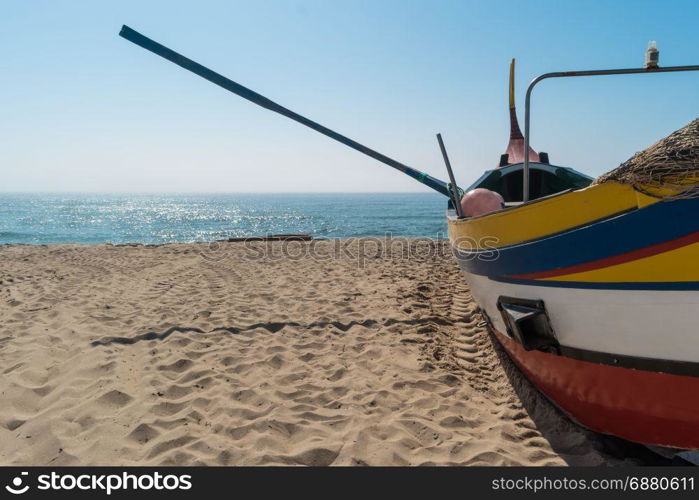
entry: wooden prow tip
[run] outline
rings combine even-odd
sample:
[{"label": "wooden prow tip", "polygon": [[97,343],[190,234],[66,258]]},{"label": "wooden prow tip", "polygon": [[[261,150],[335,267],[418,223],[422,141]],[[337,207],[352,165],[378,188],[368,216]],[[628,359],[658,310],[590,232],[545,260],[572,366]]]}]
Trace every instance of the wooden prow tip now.
[{"label": "wooden prow tip", "polygon": [[[515,59],[513,58],[510,65],[509,82],[509,103],[510,125],[510,140],[506,152],[506,159],[504,154],[499,166],[504,166],[510,164],[524,162],[524,137],[519,126],[516,112],[515,97]],[[530,148],[530,160],[534,162],[539,162],[539,155]]]},{"label": "wooden prow tip", "polygon": [[510,123],[510,139],[523,139],[523,136],[519,126],[516,113],[515,96],[515,61],[514,57],[511,61],[509,80],[509,101]]},{"label": "wooden prow tip", "polygon": [[515,98],[514,94],[515,92],[514,85],[514,81],[515,75],[514,77],[515,67],[515,59],[513,58],[510,65],[509,88],[509,108],[514,110],[515,106]]}]

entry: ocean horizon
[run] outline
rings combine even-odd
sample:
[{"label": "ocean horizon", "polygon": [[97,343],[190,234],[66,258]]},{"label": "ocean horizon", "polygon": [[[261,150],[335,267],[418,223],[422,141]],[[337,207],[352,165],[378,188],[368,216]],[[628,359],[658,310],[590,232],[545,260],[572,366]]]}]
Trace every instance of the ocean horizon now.
[{"label": "ocean horizon", "polygon": [[384,236],[446,238],[445,212],[448,200],[436,193],[39,193],[0,193],[0,244],[110,243],[114,244],[133,243],[151,244],[205,242],[237,237],[264,236],[269,234],[306,233],[318,238],[384,237]]}]

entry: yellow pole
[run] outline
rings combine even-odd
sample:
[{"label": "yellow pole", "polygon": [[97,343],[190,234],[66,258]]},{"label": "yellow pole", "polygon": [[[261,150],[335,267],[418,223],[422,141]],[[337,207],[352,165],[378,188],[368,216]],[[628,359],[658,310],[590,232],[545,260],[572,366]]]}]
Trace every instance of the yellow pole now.
[{"label": "yellow pole", "polygon": [[510,109],[515,109],[515,94],[514,85],[515,65],[515,61],[514,57],[511,61],[510,69],[509,88],[509,105]]}]

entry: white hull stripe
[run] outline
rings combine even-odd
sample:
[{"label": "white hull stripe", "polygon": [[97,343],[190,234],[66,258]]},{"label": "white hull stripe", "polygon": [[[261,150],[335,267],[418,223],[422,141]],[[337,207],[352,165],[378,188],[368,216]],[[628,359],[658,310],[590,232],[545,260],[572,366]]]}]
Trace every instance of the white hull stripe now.
[{"label": "white hull stripe", "polygon": [[498,298],[502,296],[543,301],[558,343],[566,348],[572,357],[619,366],[671,373],[694,373],[682,363],[694,364],[699,362],[699,291],[609,290],[597,290],[523,285],[490,280],[486,277],[465,273],[468,284],[475,300],[487,314],[497,331],[506,333],[506,326],[497,307]]}]

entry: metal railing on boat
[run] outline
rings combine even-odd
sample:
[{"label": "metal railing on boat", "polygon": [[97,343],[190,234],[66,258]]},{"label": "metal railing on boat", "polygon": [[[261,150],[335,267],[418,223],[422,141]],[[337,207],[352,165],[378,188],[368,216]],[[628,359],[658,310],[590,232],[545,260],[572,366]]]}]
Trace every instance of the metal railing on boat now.
[{"label": "metal railing on boat", "polygon": [[588,76],[611,75],[664,73],[672,72],[693,71],[699,71],[699,65],[692,65],[691,66],[653,67],[600,70],[571,71],[563,72],[554,72],[543,74],[533,79],[529,85],[525,96],[524,141],[523,189],[523,202],[529,201],[529,155],[530,133],[531,95],[534,87],[543,80],[553,78]]}]

